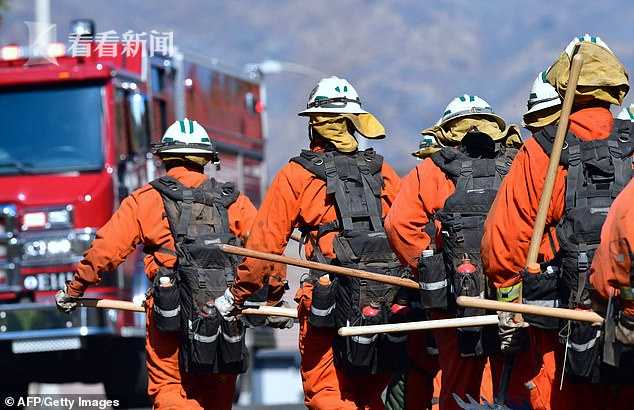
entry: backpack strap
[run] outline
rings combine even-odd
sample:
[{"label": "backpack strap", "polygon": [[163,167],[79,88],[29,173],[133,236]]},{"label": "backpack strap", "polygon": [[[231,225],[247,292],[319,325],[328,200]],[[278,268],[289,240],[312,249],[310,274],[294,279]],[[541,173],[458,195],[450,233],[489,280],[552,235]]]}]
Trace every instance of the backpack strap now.
[{"label": "backpack strap", "polygon": [[356,163],[362,178],[364,189],[364,193],[369,213],[370,221],[374,231],[383,231],[382,210],[380,206],[376,206],[377,202],[377,198],[380,198],[383,186],[383,179],[380,171],[382,166],[383,158],[370,149],[356,155]]},{"label": "backpack strap", "polygon": [[324,158],[326,153],[317,152],[309,150],[302,150],[299,156],[293,157],[288,161],[297,163],[320,179],[326,181],[327,178]]},{"label": "backpack strap", "polygon": [[441,150],[431,156],[432,161],[453,181],[456,188],[456,190],[464,190],[473,188],[474,161],[462,153],[455,147],[443,147]]},{"label": "backpack strap", "polygon": [[186,187],[173,177],[169,176],[164,176],[150,182],[150,185],[165,197],[177,202],[180,202],[184,200],[184,192],[188,190],[192,192],[192,202],[200,203],[205,205],[212,206],[215,201],[214,197],[204,190],[203,189],[191,188]]},{"label": "backpack strap", "polygon": [[[546,154],[550,157],[554,143],[554,140],[556,132],[556,126],[551,124],[542,128],[533,134],[533,136],[538,143],[542,148]],[[569,152],[568,148],[572,141],[577,140],[577,137],[570,132],[566,134],[564,145],[561,152],[560,163],[565,166],[568,165],[569,159]]]},{"label": "backpack strap", "polygon": [[230,233],[228,211],[229,206],[235,202],[240,194],[234,183],[230,182],[220,183],[213,178],[211,178],[200,188],[213,198],[214,205],[221,219],[221,228],[224,233]]}]

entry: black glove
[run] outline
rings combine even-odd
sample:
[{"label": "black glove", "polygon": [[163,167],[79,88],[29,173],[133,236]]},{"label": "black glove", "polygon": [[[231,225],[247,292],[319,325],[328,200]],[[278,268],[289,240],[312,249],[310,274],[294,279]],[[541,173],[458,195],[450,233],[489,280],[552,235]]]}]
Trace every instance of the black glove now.
[{"label": "black glove", "polygon": [[[284,329],[288,329],[292,327],[294,323],[294,318],[285,317],[281,316],[266,316],[265,326],[268,326],[272,328]],[[290,308],[289,304],[285,301],[281,301],[274,305],[276,307]]]},{"label": "black glove", "polygon": [[67,294],[67,288],[65,285],[64,289],[58,291],[55,296],[55,300],[57,308],[60,312],[68,314],[70,313],[78,307],[78,298],[72,297]]}]

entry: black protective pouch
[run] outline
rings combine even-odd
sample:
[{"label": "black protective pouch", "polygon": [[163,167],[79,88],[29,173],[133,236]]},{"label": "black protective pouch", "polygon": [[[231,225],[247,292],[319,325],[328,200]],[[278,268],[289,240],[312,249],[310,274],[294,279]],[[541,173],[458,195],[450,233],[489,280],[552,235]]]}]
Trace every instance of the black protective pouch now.
[{"label": "black protective pouch", "polygon": [[[153,319],[158,329],[164,332],[173,332],[181,329],[181,312],[179,286],[175,279],[175,275],[171,272],[158,271],[153,282],[153,297],[154,301],[153,310]],[[166,287],[160,286],[160,277],[168,277],[172,286]]]},{"label": "black protective pouch", "polygon": [[[382,334],[379,340],[378,359],[380,364],[380,368],[386,371],[398,372],[407,368],[408,358],[407,342],[408,338],[407,333],[403,332],[397,332],[395,333],[388,333]],[[388,323],[392,324],[409,322],[413,319],[407,306],[403,311],[396,313],[388,312]]]},{"label": "black protective pouch", "polygon": [[483,342],[483,327],[469,327],[465,328],[457,328],[457,332],[458,346],[461,357],[470,357],[481,356],[485,353]]},{"label": "black protective pouch", "polygon": [[192,322],[192,328],[189,335],[189,341],[191,345],[191,364],[194,366],[213,366],[216,362],[217,351],[221,334],[221,320],[214,309],[210,315],[205,317],[199,317]]},{"label": "black protective pouch", "polygon": [[420,292],[421,304],[424,309],[447,309],[448,304],[449,281],[446,272],[444,258],[441,253],[426,257],[420,256],[418,268],[421,289]]},{"label": "black protective pouch", "polygon": [[[522,291],[523,303],[544,306],[555,307],[559,307],[560,283],[558,269],[552,267],[544,272],[539,274],[531,274],[525,271],[522,272]],[[549,317],[525,314],[523,317],[530,325],[539,328],[549,330],[558,330],[561,325],[559,319]]]},{"label": "black protective pouch", "polygon": [[[363,369],[371,369],[377,367],[378,360],[379,340],[382,335],[376,334],[371,335],[366,335],[345,337],[347,358],[350,365],[360,371]],[[375,317],[366,318],[361,315],[358,326],[375,325],[385,323],[381,314]]]},{"label": "black protective pouch", "polygon": [[[570,329],[570,335],[568,339],[568,348],[566,364],[566,373],[589,381],[598,380],[598,374],[600,366],[600,355],[602,347],[602,337],[601,328],[585,322],[580,322],[572,321],[569,323]],[[564,328],[560,335],[561,341],[565,347],[567,334]]]},{"label": "black protective pouch", "polygon": [[245,352],[246,347],[245,342],[245,330],[244,326],[240,320],[236,319],[231,321],[225,320],[220,320],[222,337],[219,343],[219,348],[218,350],[221,363],[226,364],[235,363],[244,360],[246,355]]},{"label": "black protective pouch", "polygon": [[334,311],[336,306],[335,297],[335,292],[336,280],[331,282],[329,285],[323,285],[316,280],[313,288],[311,309],[309,315],[309,323],[313,326],[321,328],[335,328],[335,322]]}]

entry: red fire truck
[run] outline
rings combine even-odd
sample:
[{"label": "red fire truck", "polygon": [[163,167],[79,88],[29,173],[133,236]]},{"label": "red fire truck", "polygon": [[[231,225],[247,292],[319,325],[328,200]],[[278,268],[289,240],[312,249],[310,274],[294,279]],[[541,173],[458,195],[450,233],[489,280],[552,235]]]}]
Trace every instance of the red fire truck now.
[{"label": "red fire truck", "polygon": [[[194,61],[177,52],[172,55],[151,56],[143,46],[137,54],[124,55],[120,43],[116,55],[100,56],[92,43],[91,55],[70,56],[63,44],[49,44],[49,57],[55,57],[56,62],[28,59],[28,50],[15,46],[0,48],[0,120],[2,124],[0,142],[0,364],[0,391],[25,392],[29,382],[103,382],[108,396],[121,400],[124,405],[142,404],[146,397],[146,380],[144,358],[145,315],[83,308],[69,315],[58,313],[53,303],[53,296],[72,275],[74,267],[94,237],[96,230],[106,222],[125,196],[161,172],[150,153],[150,143],[157,142],[172,121],[185,115],[202,123],[217,144],[222,163],[221,170],[210,169],[209,173],[221,180],[233,180],[257,205],[263,188],[263,106],[260,82],[224,68],[214,60]],[[91,288],[85,296],[141,301],[148,286],[143,270],[142,253],[138,250],[116,271],[105,274],[100,286]]]}]

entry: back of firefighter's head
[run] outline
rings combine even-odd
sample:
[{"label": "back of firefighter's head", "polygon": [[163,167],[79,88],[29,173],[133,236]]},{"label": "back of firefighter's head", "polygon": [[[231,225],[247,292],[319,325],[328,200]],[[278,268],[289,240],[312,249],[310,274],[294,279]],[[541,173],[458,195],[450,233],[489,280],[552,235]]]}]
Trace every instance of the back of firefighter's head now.
[{"label": "back of firefighter's head", "polygon": [[161,159],[168,170],[176,166],[184,166],[198,171],[202,173],[205,165],[210,162],[218,164],[218,157],[215,147],[205,129],[196,121],[186,118],[176,121],[168,128],[162,138],[161,143],[154,146],[153,152]]},{"label": "back of firefighter's head", "polygon": [[562,100],[556,89],[547,81],[547,71],[541,71],[538,75],[533,84],[527,102],[527,110],[523,116],[523,120],[524,126],[532,132],[550,124],[557,122],[561,114]]},{"label": "back of firefighter's head", "polygon": [[476,95],[465,94],[454,98],[449,102],[436,126],[438,130],[437,137],[442,145],[453,146],[460,146],[471,154],[479,156],[486,156],[493,155],[495,151],[495,142],[504,139],[506,135],[505,131],[507,127],[504,119],[494,113],[488,102]]},{"label": "back of firefighter's head", "polygon": [[319,145],[330,145],[341,152],[353,152],[357,150],[358,144],[354,133],[357,132],[367,139],[385,138],[385,130],[381,123],[371,114],[364,110],[359,96],[353,86],[345,79],[334,76],[320,80],[316,87],[310,93],[306,109],[302,111],[297,115],[309,117],[309,135],[312,143]]},{"label": "back of firefighter's head", "polygon": [[621,105],[629,89],[629,81],[628,74],[623,64],[605,42],[597,36],[585,34],[573,39],[547,71],[546,79],[556,90],[560,96],[564,96],[567,88],[572,58],[575,53],[580,54],[583,58],[583,63],[575,92],[573,111],[586,107],[608,107],[612,105]]}]

